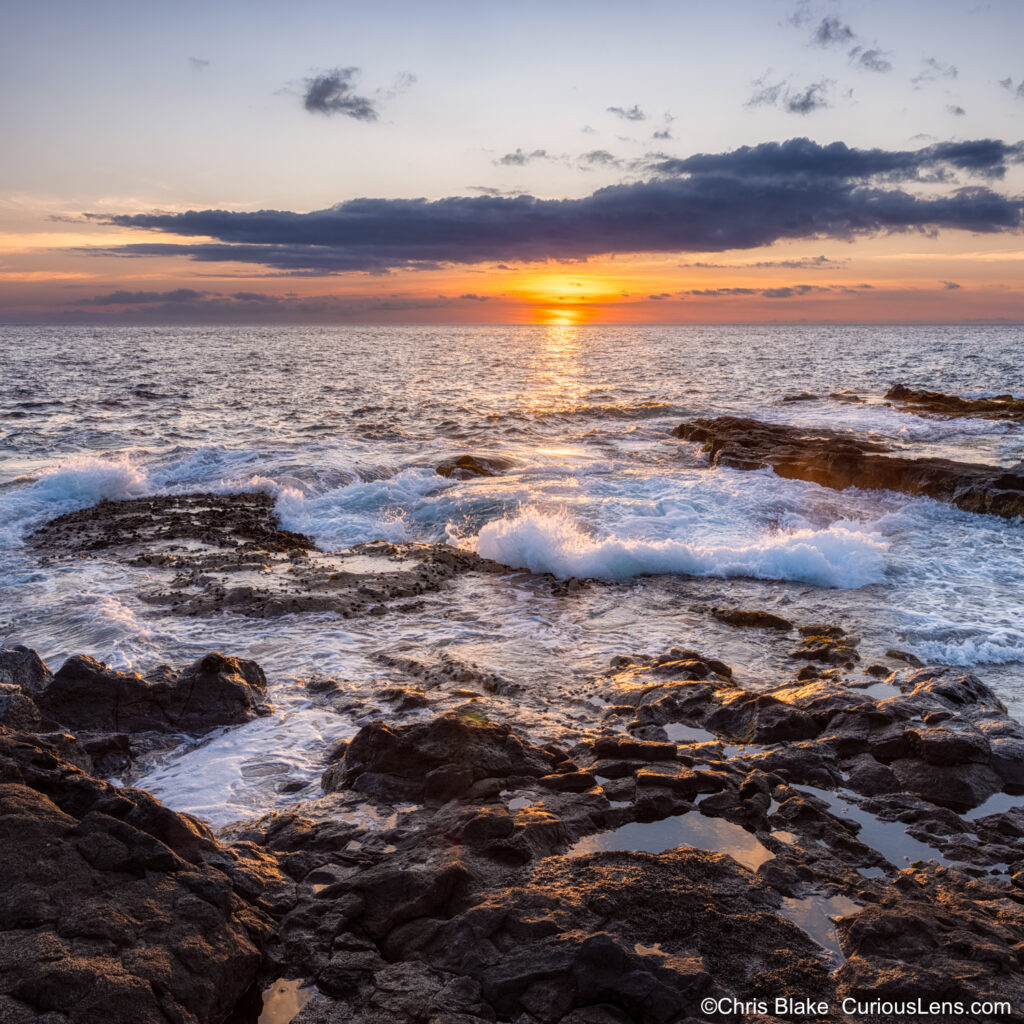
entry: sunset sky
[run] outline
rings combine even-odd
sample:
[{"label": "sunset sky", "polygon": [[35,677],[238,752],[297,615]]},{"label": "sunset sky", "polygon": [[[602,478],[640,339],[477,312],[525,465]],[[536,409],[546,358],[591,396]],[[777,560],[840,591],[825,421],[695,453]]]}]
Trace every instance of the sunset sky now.
[{"label": "sunset sky", "polygon": [[0,323],[664,323],[774,321],[1024,321],[1024,5],[1017,0],[985,2],[599,2],[314,2],[39,2],[5,6],[0,52]]}]

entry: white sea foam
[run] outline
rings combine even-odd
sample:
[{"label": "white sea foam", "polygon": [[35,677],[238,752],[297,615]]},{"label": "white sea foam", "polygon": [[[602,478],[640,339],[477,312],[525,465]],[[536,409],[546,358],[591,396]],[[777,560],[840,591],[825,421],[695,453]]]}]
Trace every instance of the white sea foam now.
[{"label": "white sea foam", "polygon": [[26,526],[71,511],[86,507],[105,499],[114,500],[140,496],[149,492],[151,484],[147,470],[126,457],[114,460],[85,456],[76,456],[43,473],[25,487],[0,495],[0,527],[5,543],[11,544]]},{"label": "white sea foam", "polygon": [[[324,754],[336,742],[353,734],[351,722],[334,713],[309,707],[296,706],[239,726],[220,730],[195,747],[170,758],[134,784],[149,791],[173,809],[190,813],[218,826],[266,812],[274,803],[273,790],[282,782],[313,783],[322,771]],[[282,804],[295,803],[295,793],[278,798]]]},{"label": "white sea foam", "polygon": [[728,544],[693,543],[675,539],[648,540],[619,536],[591,536],[565,515],[528,510],[513,518],[494,521],[482,527],[474,546],[481,555],[509,565],[552,574],[558,578],[589,577],[621,580],[643,575],[670,573],[700,576],[731,577],[745,576],[773,580],[793,580],[831,587],[853,588],[884,580],[886,544],[879,536],[845,526],[766,534],[753,541]]},{"label": "white sea foam", "polygon": [[995,436],[1020,433],[1020,426],[1016,423],[978,418],[943,418],[935,416],[924,416],[877,403],[846,403],[831,401],[793,403],[765,409],[760,418],[770,422],[783,423],[812,429],[819,428],[874,432],[907,442],[936,441],[959,437]]},{"label": "white sea foam", "polygon": [[432,540],[439,529],[427,500],[432,494],[454,486],[454,482],[438,476],[434,469],[414,466],[384,479],[356,482],[332,489],[321,495],[309,497],[295,488],[282,488],[277,495],[277,510],[283,527],[310,535],[324,548],[336,549],[375,539],[384,539],[396,543],[424,538],[424,532]]}]

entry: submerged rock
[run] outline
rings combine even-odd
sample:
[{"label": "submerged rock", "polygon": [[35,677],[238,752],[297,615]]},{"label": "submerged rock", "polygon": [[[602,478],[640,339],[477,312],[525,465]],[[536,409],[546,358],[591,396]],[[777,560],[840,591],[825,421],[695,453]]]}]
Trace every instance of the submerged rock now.
[{"label": "submerged rock", "polygon": [[765,628],[786,631],[793,628],[793,623],[789,620],[777,615],[762,611],[722,608],[713,608],[711,612],[712,616],[720,621],[734,626],[748,628]]},{"label": "submerged rock", "polygon": [[927,413],[941,415],[949,418],[972,417],[1000,420],[1024,421],[1024,399],[1017,399],[1010,393],[983,398],[969,399],[934,391],[913,389],[897,383],[884,395],[885,399],[896,404],[899,408],[916,413]]},{"label": "submerged rock", "polygon": [[266,704],[266,678],[257,663],[212,653],[179,672],[163,665],[147,676],[116,671],[84,654],[69,658],[36,700],[40,708],[54,719],[75,730],[118,733],[147,731],[200,734],[218,726],[240,724],[270,711]]},{"label": "submerged rock", "polygon": [[458,479],[466,479],[476,476],[495,476],[509,469],[512,465],[508,460],[494,457],[479,457],[471,455],[462,455],[450,461],[437,466],[436,472],[441,476]]},{"label": "submerged rock", "polygon": [[947,501],[968,511],[1009,517],[1024,515],[1024,472],[939,458],[909,458],[894,452],[893,446],[835,430],[799,428],[728,415],[680,424],[673,433],[680,438],[703,443],[712,464],[743,470],[770,468],[779,476],[808,481],[839,490],[851,487],[890,490]]},{"label": "submerged rock", "polygon": [[240,493],[197,493],[139,498],[116,501],[105,500],[87,508],[62,515],[46,523],[29,536],[29,542],[38,549],[53,552],[88,552],[114,548],[131,548],[145,545],[152,551],[172,542],[193,541],[205,546],[243,551],[299,552],[313,549],[311,538],[281,528],[274,510],[274,499],[265,493]]}]

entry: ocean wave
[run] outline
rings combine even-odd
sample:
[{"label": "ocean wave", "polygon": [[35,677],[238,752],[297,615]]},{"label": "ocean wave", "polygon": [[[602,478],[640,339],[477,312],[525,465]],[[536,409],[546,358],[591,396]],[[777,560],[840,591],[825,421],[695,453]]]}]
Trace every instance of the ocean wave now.
[{"label": "ocean wave", "polygon": [[875,433],[898,440],[909,442],[941,441],[962,436],[998,436],[1018,432],[1021,425],[1012,422],[966,417],[952,419],[924,416],[875,403],[858,404],[827,402],[806,402],[765,409],[761,418],[768,422],[781,423],[810,429],[823,428]]},{"label": "ocean wave", "polygon": [[605,404],[581,404],[530,411],[529,415],[538,420],[555,419],[567,420],[572,419],[633,420],[687,415],[692,411],[681,405],[653,400],[630,404],[611,403]]},{"label": "ocean wave", "polygon": [[309,496],[293,486],[278,490],[276,508],[283,527],[312,536],[322,548],[340,548],[375,539],[384,539],[395,543],[421,539],[425,529],[436,533],[440,523],[417,521],[430,517],[428,498],[431,494],[455,486],[456,482],[440,477],[433,468],[411,467],[383,479],[352,482],[315,496]]},{"label": "ocean wave", "polygon": [[14,540],[27,525],[95,504],[103,500],[117,500],[141,496],[150,492],[151,484],[147,470],[126,456],[115,460],[86,456],[76,456],[37,476],[25,487],[0,495],[0,530],[8,542]]},{"label": "ocean wave", "polygon": [[673,539],[651,540],[617,536],[591,536],[568,516],[528,510],[513,518],[493,521],[482,527],[473,544],[478,553],[507,565],[552,574],[558,578],[583,577],[623,580],[645,575],[670,574],[717,577],[753,577],[762,579],[799,581],[828,587],[855,588],[884,580],[887,544],[875,534],[842,526],[768,534],[752,542],[702,544]]}]

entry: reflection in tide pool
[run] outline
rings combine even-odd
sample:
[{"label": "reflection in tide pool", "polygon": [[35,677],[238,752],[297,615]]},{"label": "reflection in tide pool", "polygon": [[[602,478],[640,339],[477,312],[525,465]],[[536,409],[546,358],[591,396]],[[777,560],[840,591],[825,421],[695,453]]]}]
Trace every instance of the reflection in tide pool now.
[{"label": "reflection in tide pool", "polygon": [[568,850],[568,856],[578,856],[605,851],[624,851],[658,853],[685,846],[712,852],[727,854],[752,871],[774,856],[756,837],[739,826],[722,818],[705,817],[697,811],[652,822],[632,822],[610,831],[580,839]]}]

